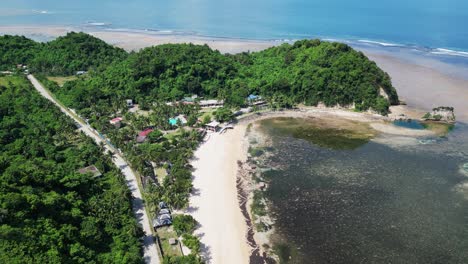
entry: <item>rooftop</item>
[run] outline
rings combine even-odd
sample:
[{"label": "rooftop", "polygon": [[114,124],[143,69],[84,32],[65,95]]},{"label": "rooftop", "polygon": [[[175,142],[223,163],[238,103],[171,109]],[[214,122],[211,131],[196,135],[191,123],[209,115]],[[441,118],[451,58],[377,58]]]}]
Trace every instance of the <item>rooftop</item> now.
[{"label": "rooftop", "polygon": [[152,129],[148,128],[144,130],[140,132],[139,132],[138,136],[141,137],[145,137],[154,130]]}]

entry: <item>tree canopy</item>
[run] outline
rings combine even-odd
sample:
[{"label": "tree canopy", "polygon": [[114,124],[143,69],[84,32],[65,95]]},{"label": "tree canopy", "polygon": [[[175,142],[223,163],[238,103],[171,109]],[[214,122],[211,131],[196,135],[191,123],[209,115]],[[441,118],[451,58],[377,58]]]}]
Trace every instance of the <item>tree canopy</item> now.
[{"label": "tree canopy", "polygon": [[0,68],[7,70],[12,68],[17,64],[27,64],[32,71],[43,73],[50,75],[74,75],[77,71],[100,70],[114,61],[125,59],[128,55],[124,50],[112,46],[99,39],[84,33],[71,32],[66,35],[46,43],[37,43],[24,37],[14,36],[0,36]]},{"label": "tree canopy", "polygon": [[[112,165],[110,156],[103,156],[101,148],[93,143],[92,140],[77,132],[73,121],[61,113],[56,106],[40,96],[23,76],[0,77],[0,263],[142,263],[141,243],[139,239],[142,235],[131,209],[131,194],[126,186],[124,176]],[[91,173],[81,174],[78,170],[93,164],[103,175],[95,178]]]}]

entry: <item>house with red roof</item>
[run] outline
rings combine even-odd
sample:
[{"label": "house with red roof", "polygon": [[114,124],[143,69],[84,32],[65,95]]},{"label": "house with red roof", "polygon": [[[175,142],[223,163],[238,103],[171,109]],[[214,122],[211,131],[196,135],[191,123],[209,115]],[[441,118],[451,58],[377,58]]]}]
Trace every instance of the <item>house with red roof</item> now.
[{"label": "house with red roof", "polygon": [[139,143],[141,143],[145,141],[147,136],[149,136],[147,135],[153,131],[153,129],[149,128],[146,129],[140,132],[139,133],[136,140]]}]

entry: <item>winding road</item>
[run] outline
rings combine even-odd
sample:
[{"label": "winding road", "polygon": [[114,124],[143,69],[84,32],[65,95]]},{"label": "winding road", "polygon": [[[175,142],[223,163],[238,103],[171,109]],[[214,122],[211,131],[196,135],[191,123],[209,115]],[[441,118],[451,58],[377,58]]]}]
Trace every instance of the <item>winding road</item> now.
[{"label": "winding road", "polygon": [[80,125],[79,130],[94,140],[98,145],[104,143],[105,153],[109,151],[114,154],[113,162],[121,171],[125,177],[127,185],[131,192],[133,197],[132,203],[133,211],[139,224],[142,228],[145,235],[143,239],[144,247],[144,257],[145,263],[152,264],[160,264],[160,259],[154,237],[152,232],[148,215],[146,211],[135,173],[133,171],[129,166],[118,150],[115,149],[108,141],[101,138],[98,133],[70,110],[59,103],[42,85],[33,75],[28,75],[27,77],[38,92],[44,97],[59,107],[61,111],[73,119],[77,123]]}]

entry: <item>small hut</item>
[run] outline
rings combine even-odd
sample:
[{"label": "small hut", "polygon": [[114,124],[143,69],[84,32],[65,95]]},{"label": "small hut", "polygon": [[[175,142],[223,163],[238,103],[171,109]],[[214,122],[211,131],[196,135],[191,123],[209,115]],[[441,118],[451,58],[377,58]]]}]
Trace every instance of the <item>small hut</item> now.
[{"label": "small hut", "polygon": [[216,132],[219,128],[220,123],[216,121],[213,121],[205,125],[205,128],[209,131],[211,131]]},{"label": "small hut", "polygon": [[97,169],[97,167],[93,165],[87,167],[79,169],[78,172],[81,174],[90,174],[94,176],[92,177],[99,177],[103,174]]},{"label": "small hut", "polygon": [[110,124],[116,127],[117,128],[119,128],[121,125],[121,121],[124,119],[121,117],[117,117],[115,118],[114,118],[110,120]]}]

